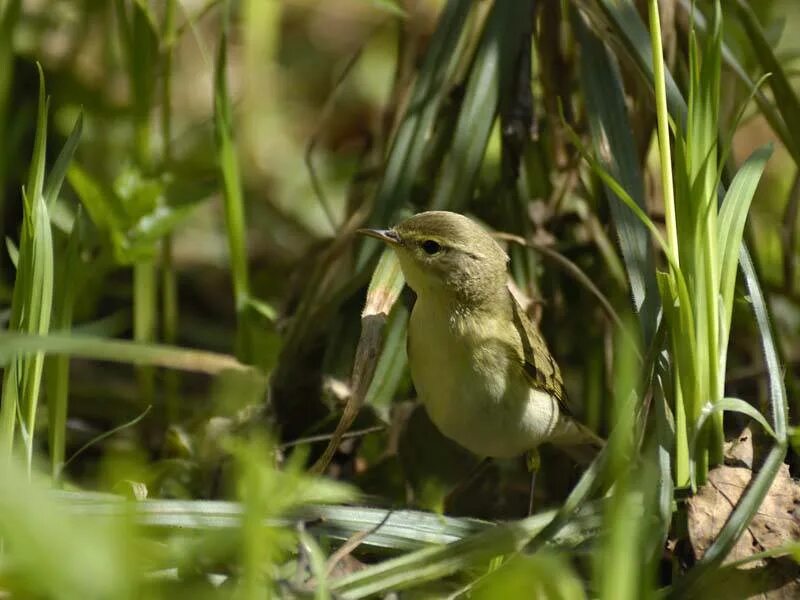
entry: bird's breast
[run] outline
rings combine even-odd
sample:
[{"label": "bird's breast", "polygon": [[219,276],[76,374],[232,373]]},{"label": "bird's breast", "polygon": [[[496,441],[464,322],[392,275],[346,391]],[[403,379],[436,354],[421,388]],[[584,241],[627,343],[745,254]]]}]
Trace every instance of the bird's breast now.
[{"label": "bird's breast", "polygon": [[424,404],[431,419],[442,433],[474,453],[482,456],[507,457],[518,455],[540,444],[552,430],[558,418],[557,402],[545,393],[532,390],[520,367],[518,350],[511,339],[498,335],[498,324],[489,317],[479,319],[420,301],[418,297],[409,324],[408,350],[410,370],[419,398]]}]

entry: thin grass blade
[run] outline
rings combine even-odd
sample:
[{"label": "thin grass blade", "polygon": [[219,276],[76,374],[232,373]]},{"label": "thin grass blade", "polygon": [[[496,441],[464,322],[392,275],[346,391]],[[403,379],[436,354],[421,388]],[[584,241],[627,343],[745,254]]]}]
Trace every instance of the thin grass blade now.
[{"label": "thin grass blade", "polygon": [[[44,73],[39,65],[39,97],[36,133],[27,186],[23,191],[23,221],[10,318],[10,330],[27,334],[46,334],[49,328],[53,290],[53,256],[52,233],[47,206],[42,195],[44,180],[48,103],[45,93]],[[3,373],[2,404],[0,408],[0,460],[9,460],[15,443],[15,426],[18,418],[25,449],[26,465],[30,475],[33,460],[34,432],[44,359],[42,351],[25,356],[15,356]]]},{"label": "thin grass blade", "polygon": [[[428,146],[428,138],[433,128],[442,102],[448,90],[448,83],[459,61],[458,47],[467,17],[472,8],[471,3],[458,0],[448,0],[441,14],[427,51],[424,62],[417,77],[407,110],[394,138],[382,178],[375,196],[374,207],[369,223],[374,226],[385,227],[394,213],[407,201]],[[377,253],[378,241],[366,240],[358,256],[357,269],[364,268],[369,259]]]},{"label": "thin grass blade", "polygon": [[719,261],[721,303],[723,311],[720,330],[723,336],[720,345],[722,353],[722,368],[724,373],[725,359],[733,307],[733,298],[739,253],[745,224],[751,203],[767,161],[773,152],[771,146],[766,146],[754,151],[737,172],[728,189],[720,208],[718,227],[719,231],[718,238],[720,246]]},{"label": "thin grass blade", "polygon": [[504,94],[512,79],[511,73],[515,65],[518,44],[527,42],[521,38],[522,27],[532,16],[529,0],[513,2],[498,2],[493,5],[485,25],[480,45],[474,59],[449,152],[442,167],[436,189],[430,203],[431,209],[463,210],[471,196],[499,108],[500,99]]},{"label": "thin grass blade", "polygon": [[[653,81],[653,57],[650,51],[650,38],[648,30],[633,3],[629,1],[603,0],[579,0],[578,4],[583,8],[590,17],[597,34],[623,50],[622,55],[631,60],[645,79],[652,85]],[[665,91],[670,115],[681,128],[685,127],[687,112],[687,105],[672,75],[667,71],[665,75]]]},{"label": "thin grass blade", "polygon": [[[729,46],[722,43],[722,58],[727,68],[731,70],[746,88],[750,90],[750,94],[757,104],[760,111],[769,122],[770,126],[780,139],[792,156],[796,163],[800,164],[800,154],[797,147],[797,140],[791,135],[777,106],[771,102],[759,88],[759,82],[753,82],[746,69],[732,52]],[[708,25],[705,17],[694,4],[694,0],[680,0],[679,4],[691,17],[696,30],[702,33],[706,32]]]},{"label": "thin grass blade", "polygon": [[[75,302],[83,283],[82,277],[80,251],[83,234],[83,215],[79,210],[66,246],[56,260],[58,265],[55,284],[55,295],[52,326],[54,330],[65,333],[71,329]],[[66,435],[66,424],[68,413],[70,359],[68,355],[49,356],[46,363],[45,380],[49,412],[49,447],[51,463],[51,473],[55,478],[60,472],[65,457]]]},{"label": "thin grass blade", "polygon": [[[535,515],[524,520],[496,526],[444,546],[423,549],[373,565],[363,570],[331,582],[331,591],[340,597],[348,599],[358,599],[390,591],[413,587],[487,562],[494,557],[509,554],[519,550],[535,535],[543,530],[554,517],[552,512],[541,515]],[[563,522],[558,527],[560,535],[552,538],[552,545],[571,547],[586,539],[601,525],[599,506],[588,506],[566,528]]]},{"label": "thin grass blade", "polygon": [[[642,210],[646,210],[644,184],[629,120],[619,71],[601,40],[588,29],[580,15],[573,16],[573,25],[581,47],[580,60],[581,74],[595,153],[607,169]],[[604,187],[625,265],[635,308],[639,316],[645,347],[648,347],[657,325],[660,301],[654,276],[655,266],[647,229],[641,221],[626,208],[611,189]]]},{"label": "thin grass blade", "polygon": [[83,123],[83,112],[81,112],[75,122],[73,128],[70,133],[55,162],[49,172],[44,184],[44,198],[49,211],[51,210],[56,200],[60,190],[69,165],[77,148],[82,133]]},{"label": "thin grass blade", "polygon": [[764,71],[771,74],[769,83],[775,98],[775,106],[780,113],[789,133],[787,147],[797,162],[800,153],[800,140],[796,137],[800,131],[800,100],[795,91],[764,32],[751,5],[743,0],[736,0],[730,3],[734,8],[732,12],[736,14],[753,48],[754,52]]},{"label": "thin grass blade", "polygon": [[235,139],[233,117],[227,79],[227,57],[229,6],[226,2],[224,6],[223,23],[215,67],[214,100],[214,123],[217,148],[217,160],[222,178],[225,213],[226,234],[230,256],[232,282],[237,313],[237,326],[236,355],[250,363],[254,358],[250,322],[248,318],[247,303],[250,291],[246,235],[244,199],[239,162]]},{"label": "thin grass blade", "polygon": [[229,355],[157,344],[147,344],[124,340],[112,340],[82,335],[65,335],[61,334],[37,335],[9,332],[0,332],[0,364],[7,365],[12,361],[32,354],[43,353],[59,355],[63,354],[71,356],[101,361],[153,366],[204,373],[215,375],[227,370],[252,372],[252,368]]}]

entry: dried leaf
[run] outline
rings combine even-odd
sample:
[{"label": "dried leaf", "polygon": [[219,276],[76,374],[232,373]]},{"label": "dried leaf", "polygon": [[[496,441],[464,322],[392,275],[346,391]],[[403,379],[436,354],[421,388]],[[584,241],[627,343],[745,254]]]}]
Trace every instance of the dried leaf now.
[{"label": "dried leaf", "polygon": [[326,469],[345,433],[353,423],[363,403],[373,377],[383,344],[383,333],[389,313],[402,291],[404,281],[397,257],[392,249],[386,249],[380,259],[370,283],[361,320],[362,328],[354,363],[351,384],[352,391],[332,437],[324,453],[312,467],[312,472],[321,473]]},{"label": "dried leaf", "polygon": [[[788,467],[785,463],[779,471],[758,511],[747,529],[726,559],[726,563],[741,559],[762,551],[785,545],[800,538],[800,486],[790,477]],[[708,484],[699,490],[698,494],[689,500],[689,535],[695,557],[700,560],[719,533],[752,478],[752,471],[748,468],[723,465],[709,472]],[[753,561],[752,566],[764,566],[765,561]]]},{"label": "dried leaf", "polygon": [[753,445],[752,432],[747,426],[740,434],[733,439],[726,442],[724,448],[724,452],[725,464],[732,466],[746,467],[752,469],[754,453]]}]

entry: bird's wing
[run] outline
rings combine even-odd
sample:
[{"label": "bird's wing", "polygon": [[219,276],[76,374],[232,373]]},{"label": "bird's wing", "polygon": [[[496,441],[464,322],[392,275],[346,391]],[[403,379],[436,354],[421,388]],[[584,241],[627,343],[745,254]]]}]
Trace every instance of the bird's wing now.
[{"label": "bird's wing", "polygon": [[512,307],[513,319],[521,340],[523,352],[523,370],[532,388],[545,391],[551,394],[557,400],[561,414],[572,416],[571,412],[565,403],[563,381],[559,368],[536,325],[532,323],[511,293],[509,292]]},{"label": "bird's wing", "polygon": [[559,368],[538,329],[529,319],[517,302],[510,293],[512,306],[513,319],[522,343],[524,359],[523,370],[532,388],[548,392],[557,400],[561,417],[555,430],[548,441],[568,449],[573,458],[582,464],[590,462],[605,443],[592,430],[578,422],[566,404],[563,383]]}]

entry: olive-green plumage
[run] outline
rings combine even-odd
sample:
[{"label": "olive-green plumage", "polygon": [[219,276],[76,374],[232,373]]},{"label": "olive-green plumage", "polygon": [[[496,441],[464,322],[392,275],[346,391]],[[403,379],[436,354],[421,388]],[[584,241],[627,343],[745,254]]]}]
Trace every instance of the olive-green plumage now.
[{"label": "olive-green plumage", "polygon": [[406,280],[417,296],[409,323],[407,348],[411,373],[416,389],[432,420],[443,433],[475,454],[493,457],[510,457],[532,450],[545,441],[567,446],[599,446],[602,442],[590,431],[572,419],[565,408],[563,383],[559,369],[536,326],[528,319],[507,288],[507,256],[503,249],[481,226],[464,216],[444,211],[431,211],[415,215],[389,230],[364,230],[366,234],[385,240],[396,252]]}]

